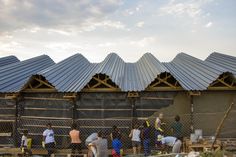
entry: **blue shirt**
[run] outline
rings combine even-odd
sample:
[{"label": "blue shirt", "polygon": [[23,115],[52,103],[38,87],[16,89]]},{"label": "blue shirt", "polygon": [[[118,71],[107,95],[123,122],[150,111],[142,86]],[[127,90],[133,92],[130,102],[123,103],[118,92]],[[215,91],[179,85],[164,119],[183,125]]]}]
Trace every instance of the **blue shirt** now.
[{"label": "blue shirt", "polygon": [[119,154],[120,154],[120,149],[122,148],[122,144],[120,140],[117,138],[115,138],[112,142],[112,146],[116,153]]},{"label": "blue shirt", "polygon": [[177,139],[176,137],[168,136],[164,137],[162,139],[162,144],[163,144],[173,147]]}]

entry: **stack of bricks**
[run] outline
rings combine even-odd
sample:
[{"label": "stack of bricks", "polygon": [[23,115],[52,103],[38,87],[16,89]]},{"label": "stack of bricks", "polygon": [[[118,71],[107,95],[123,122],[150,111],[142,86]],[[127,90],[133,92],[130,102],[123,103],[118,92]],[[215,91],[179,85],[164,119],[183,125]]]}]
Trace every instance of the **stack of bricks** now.
[{"label": "stack of bricks", "polygon": [[220,139],[224,146],[225,150],[230,151],[236,151],[236,138],[223,138],[221,139]]}]

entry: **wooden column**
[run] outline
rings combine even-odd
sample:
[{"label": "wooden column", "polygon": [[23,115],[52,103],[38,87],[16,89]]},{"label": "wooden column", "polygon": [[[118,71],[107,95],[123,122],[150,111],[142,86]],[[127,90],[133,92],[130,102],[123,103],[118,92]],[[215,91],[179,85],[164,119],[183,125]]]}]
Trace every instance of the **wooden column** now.
[{"label": "wooden column", "polygon": [[132,129],[137,122],[137,115],[136,104],[136,100],[139,96],[140,95],[136,92],[129,92],[127,96],[129,100],[132,110],[131,117],[132,115]]},{"label": "wooden column", "polygon": [[193,99],[193,95],[191,95],[190,98],[190,128],[192,134],[194,131],[194,106]]},{"label": "wooden column", "polygon": [[18,147],[19,137],[18,129],[19,123],[20,112],[18,111],[20,110],[19,105],[19,97],[16,96],[18,95],[14,95],[13,97],[12,95],[12,100],[14,101],[15,105],[15,120],[13,128],[13,134],[14,146],[17,147]]},{"label": "wooden column", "polygon": [[70,101],[72,105],[71,107],[72,117],[71,115],[72,121],[73,124],[77,118],[77,103],[76,105],[77,99],[77,93],[73,93],[71,94],[67,94],[63,96],[63,98],[69,101],[69,103]]}]

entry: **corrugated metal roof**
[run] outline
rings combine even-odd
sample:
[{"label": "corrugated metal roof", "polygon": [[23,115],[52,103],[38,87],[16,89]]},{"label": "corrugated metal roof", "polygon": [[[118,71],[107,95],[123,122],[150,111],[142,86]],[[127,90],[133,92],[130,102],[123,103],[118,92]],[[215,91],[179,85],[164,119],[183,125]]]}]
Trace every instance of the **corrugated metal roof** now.
[{"label": "corrugated metal roof", "polygon": [[126,69],[122,86],[121,86],[124,91],[143,91],[150,83],[156,79],[157,75],[158,75],[165,72],[169,72],[169,70],[158,60],[150,53],[146,53],[135,63],[126,63],[125,68]]},{"label": "corrugated metal roof", "polygon": [[16,92],[20,91],[20,90],[33,74],[35,74],[40,71],[54,64],[55,64],[51,58],[49,56],[45,55],[43,55],[23,61],[10,64],[0,68],[0,92]]},{"label": "corrugated metal roof", "polygon": [[168,68],[170,72],[185,90],[206,90],[209,85],[219,77],[219,75],[223,74],[224,72],[228,72],[227,70],[221,67],[211,63],[210,62],[206,62],[191,56],[184,53],[180,53],[172,61],[168,63],[164,63],[164,65]]},{"label": "corrugated metal roof", "polygon": [[19,59],[17,57],[13,56],[8,56],[4,57],[1,57],[0,60],[0,67],[1,67],[17,62],[19,62]]},{"label": "corrugated metal roof", "polygon": [[76,54],[72,56],[48,68],[42,71],[38,72],[38,74],[44,76],[58,91],[63,92],[71,92],[80,91],[82,85],[83,87],[87,84],[89,77],[91,80],[91,74],[95,66],[95,65],[91,63],[84,57],[80,54]]},{"label": "corrugated metal roof", "polygon": [[236,57],[227,55],[225,54],[223,54],[215,52],[211,54],[206,58],[206,60],[204,61],[217,65],[226,69],[230,72],[236,77]]},{"label": "corrugated metal roof", "polygon": [[142,91],[146,89],[150,83],[154,81],[159,74],[166,72],[170,73],[180,84],[185,90],[206,90],[208,86],[222,74],[226,72],[231,72],[235,74],[236,65],[235,64],[235,57],[214,53],[207,58],[205,62],[201,60],[183,53],[178,54],[170,63],[162,63],[155,58],[152,54],[148,53],[144,54],[136,63],[127,63],[116,54],[111,52],[101,63],[90,63],[82,54],[76,54],[56,64],[47,56],[44,55],[20,62],[11,64],[0,68],[0,92],[14,92],[19,91],[26,82],[31,76],[36,74],[44,76],[59,92],[79,92],[87,85],[94,75],[99,74],[104,74],[110,77],[111,80],[123,91]]},{"label": "corrugated metal roof", "polygon": [[159,62],[152,54],[148,53],[146,54],[135,63],[125,63],[116,53],[110,53],[101,63],[90,63],[85,57],[80,54],[76,54],[38,73],[40,75],[44,76],[58,91],[63,92],[78,92],[82,90],[92,78],[95,74],[104,74],[108,76],[122,91],[141,91],[145,89],[160,73],[168,71],[168,69]]}]

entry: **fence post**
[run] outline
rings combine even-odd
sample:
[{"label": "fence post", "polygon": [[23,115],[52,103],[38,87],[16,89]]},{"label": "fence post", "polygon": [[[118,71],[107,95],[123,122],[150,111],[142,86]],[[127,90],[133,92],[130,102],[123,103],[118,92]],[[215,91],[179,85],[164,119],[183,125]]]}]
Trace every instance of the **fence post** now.
[{"label": "fence post", "polygon": [[13,99],[15,104],[15,120],[13,134],[14,146],[17,147],[18,145],[18,123],[19,109],[18,98],[17,97]]},{"label": "fence post", "polygon": [[132,109],[132,129],[137,122],[137,117],[136,102],[136,98],[140,97],[139,96],[138,92],[128,92],[128,95],[127,96],[131,105]]},{"label": "fence post", "polygon": [[193,95],[190,95],[190,109],[191,107],[190,116],[190,125],[191,133],[195,132],[194,131],[194,106],[193,99]]}]

